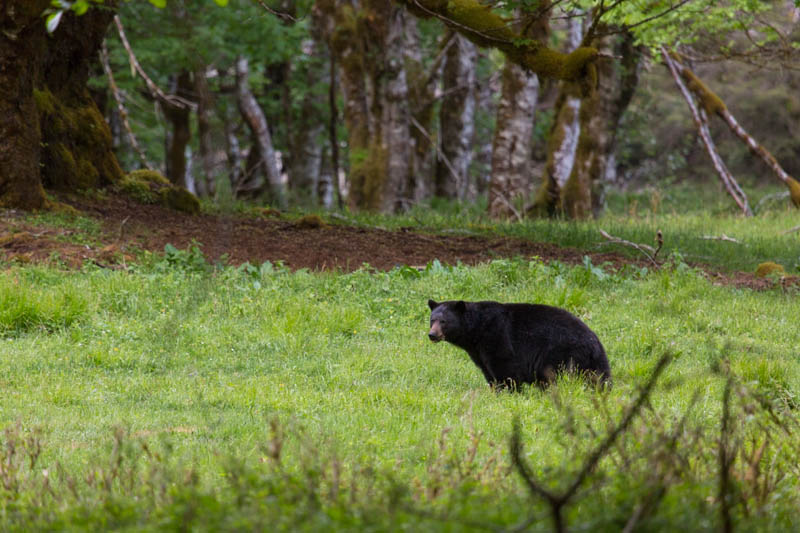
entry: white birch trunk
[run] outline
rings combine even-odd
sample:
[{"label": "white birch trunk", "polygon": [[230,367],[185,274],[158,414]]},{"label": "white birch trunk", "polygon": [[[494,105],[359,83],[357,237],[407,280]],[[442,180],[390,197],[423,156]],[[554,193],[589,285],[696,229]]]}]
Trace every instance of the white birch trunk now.
[{"label": "white birch trunk", "polygon": [[477,46],[462,36],[456,33],[446,52],[443,70],[443,95],[440,113],[441,154],[449,161],[449,165],[441,158],[437,159],[435,195],[443,197],[462,200],[466,197],[469,181],[468,172],[472,157],[472,146],[474,137],[475,93],[475,75],[477,60]]},{"label": "white birch trunk", "polygon": [[262,110],[249,87],[248,77],[249,73],[248,59],[240,56],[236,62],[236,88],[238,105],[242,115],[252,132],[260,158],[259,164],[267,178],[267,182],[271,198],[281,207],[286,207],[286,196],[282,177],[277,165],[276,157],[271,138],[266,118]]}]

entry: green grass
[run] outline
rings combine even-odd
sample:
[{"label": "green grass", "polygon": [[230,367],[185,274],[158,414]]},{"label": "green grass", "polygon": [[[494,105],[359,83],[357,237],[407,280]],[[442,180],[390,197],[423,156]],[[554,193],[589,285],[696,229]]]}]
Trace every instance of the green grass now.
[{"label": "green grass", "polygon": [[[612,275],[589,263],[575,267],[524,260],[500,260],[478,267],[430,265],[423,273],[407,267],[388,272],[312,273],[269,264],[212,270],[191,251],[172,251],[165,259],[124,272],[87,268],[79,273],[18,266],[0,272],[1,427],[8,428],[0,443],[0,529],[245,530],[486,530],[487,524],[509,528],[533,516],[532,530],[550,531],[547,505],[530,495],[510,465],[508,442],[514,417],[521,423],[525,457],[538,480],[551,489],[567,486],[586,457],[621,416],[664,352],[675,354],[641,415],[595,468],[565,514],[574,529],[619,531],[640,506],[643,529],[719,529],[718,444],[726,368],[736,379],[731,407],[735,423],[728,437],[737,450],[730,499],[735,523],[751,530],[783,530],[798,521],[798,450],[794,411],[800,389],[799,328],[800,298],[779,288],[759,293],[713,286],[681,262],[656,273],[634,268]],[[608,351],[614,377],[614,389],[601,395],[574,378],[565,378],[549,390],[530,389],[517,394],[492,392],[463,351],[427,341],[428,298],[540,302],[565,307],[580,316],[597,332]],[[768,441],[756,475],[748,477],[746,456]],[[689,409],[685,428],[675,428]]]}]

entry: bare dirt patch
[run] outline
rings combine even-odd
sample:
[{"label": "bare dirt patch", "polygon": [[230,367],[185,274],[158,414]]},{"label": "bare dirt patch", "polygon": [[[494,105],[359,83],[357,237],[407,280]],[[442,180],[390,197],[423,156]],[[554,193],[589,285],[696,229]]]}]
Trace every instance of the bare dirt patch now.
[{"label": "bare dirt patch", "polygon": [[[538,257],[545,261],[558,260],[567,264],[579,264],[587,254],[595,265],[607,264],[614,270],[628,263],[646,267],[645,261],[638,261],[618,254],[591,252],[515,238],[450,234],[429,234],[411,229],[391,231],[332,223],[317,224],[271,217],[248,217],[232,215],[189,215],[159,206],[138,204],[122,197],[110,197],[102,201],[93,201],[82,198],[66,200],[71,206],[100,223],[102,233],[89,244],[73,244],[71,237],[75,230],[53,227],[32,226],[24,222],[21,212],[0,211],[0,259],[25,263],[53,261],[75,268],[88,261],[112,268],[122,262],[132,260],[136,250],[162,251],[168,243],[181,250],[197,241],[208,260],[216,261],[223,259],[232,264],[274,262],[280,261],[293,269],[353,271],[367,264],[382,271],[401,265],[422,266],[435,259],[448,264],[462,263],[472,265],[498,258],[521,257]],[[775,286],[775,281],[757,277],[749,273],[723,273],[703,268],[712,283],[763,290]]]}]

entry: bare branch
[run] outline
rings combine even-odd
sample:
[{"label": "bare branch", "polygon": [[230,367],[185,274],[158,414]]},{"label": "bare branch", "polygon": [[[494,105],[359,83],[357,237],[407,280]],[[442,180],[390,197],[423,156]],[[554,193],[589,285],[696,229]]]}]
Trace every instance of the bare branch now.
[{"label": "bare branch", "polygon": [[141,76],[145,83],[152,97],[164,103],[181,108],[187,108],[193,111],[197,109],[197,104],[176,95],[168,95],[156,85],[146,73],[139,63],[126,36],[119,16],[115,15],[113,20],[116,26],[122,43],[128,54],[130,63],[133,71]]},{"label": "bare branch", "polygon": [[696,104],[691,93],[682,80],[679,64],[673,60],[666,48],[662,45],[661,50],[664,60],[672,75],[675,82],[685,99],[690,109],[694,121],[704,145],[725,188],[746,216],[752,216],[752,211],[749,206],[747,197],[730,172],[717,151],[710,133],[707,116],[705,110]]},{"label": "bare branch", "polygon": [[147,159],[144,151],[139,144],[128,120],[128,113],[125,107],[113,74],[110,66],[108,52],[105,40],[102,43],[99,56],[103,68],[108,78],[111,91],[117,105],[118,111],[131,146],[137,154],[144,167],[144,168],[152,170],[152,166]]},{"label": "bare branch", "polygon": [[657,236],[657,242],[659,242],[659,247],[657,249],[645,244],[639,244],[616,237],[611,235],[602,229],[599,229],[599,233],[610,242],[602,244],[619,244],[631,247],[637,250],[647,257],[657,268],[661,266],[655,261],[655,257],[660,250],[663,243],[663,238],[659,241]]},{"label": "bare branch", "polygon": [[647,402],[655,384],[663,371],[672,359],[672,354],[665,353],[658,361],[648,381],[642,386],[636,399],[631,403],[622,419],[606,436],[586,458],[581,469],[567,489],[560,494],[549,491],[537,482],[522,455],[521,431],[518,417],[513,422],[510,449],[512,463],[532,494],[536,495],[547,501],[550,506],[555,531],[560,532],[566,531],[566,526],[563,519],[563,508],[575,495],[583,483],[599,462],[608,452],[621,434],[625,432]]},{"label": "bare branch", "polygon": [[299,19],[287,13],[275,10],[268,5],[266,3],[264,0],[257,0],[263,9],[285,22],[295,23],[303,19],[303,17],[299,18]]}]

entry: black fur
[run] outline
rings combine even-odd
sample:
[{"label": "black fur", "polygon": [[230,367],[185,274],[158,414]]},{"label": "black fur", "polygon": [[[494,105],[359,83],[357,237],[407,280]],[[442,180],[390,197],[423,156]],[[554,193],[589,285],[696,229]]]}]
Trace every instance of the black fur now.
[{"label": "black fur", "polygon": [[456,301],[438,302],[428,300],[431,311],[429,338],[435,342],[444,340],[467,351],[471,359],[480,369],[489,383],[498,387],[515,386],[525,383],[543,386],[552,381],[557,373],[564,370],[581,372],[600,383],[610,384],[611,373],[605,350],[595,333],[578,318],[564,309],[538,304],[505,304],[491,301],[473,302]]}]

